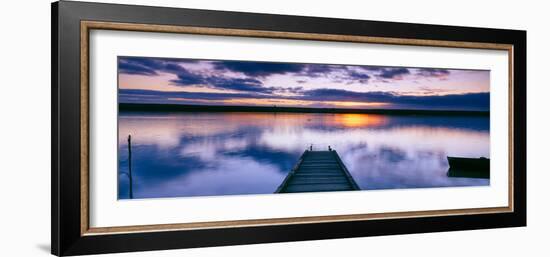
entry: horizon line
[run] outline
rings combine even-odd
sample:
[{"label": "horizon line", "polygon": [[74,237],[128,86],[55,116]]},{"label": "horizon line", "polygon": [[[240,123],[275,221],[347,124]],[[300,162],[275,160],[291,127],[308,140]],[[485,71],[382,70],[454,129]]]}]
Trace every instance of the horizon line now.
[{"label": "horizon line", "polygon": [[490,110],[463,110],[433,109],[389,109],[377,108],[369,109],[347,108],[302,107],[276,106],[254,106],[232,105],[202,105],[161,103],[118,103],[118,111],[128,111],[159,112],[167,111],[176,112],[187,112],[191,111],[196,112],[270,112],[309,113],[340,113],[363,114],[416,115],[420,114],[439,115],[461,115],[490,116]]}]

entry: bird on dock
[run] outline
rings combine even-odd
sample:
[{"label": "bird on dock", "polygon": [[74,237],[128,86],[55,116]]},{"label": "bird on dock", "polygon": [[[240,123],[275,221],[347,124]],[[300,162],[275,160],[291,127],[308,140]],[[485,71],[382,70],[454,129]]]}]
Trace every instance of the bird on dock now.
[{"label": "bird on dock", "polygon": [[332,151],[332,149],[330,145],[328,147],[329,152],[330,151]]}]

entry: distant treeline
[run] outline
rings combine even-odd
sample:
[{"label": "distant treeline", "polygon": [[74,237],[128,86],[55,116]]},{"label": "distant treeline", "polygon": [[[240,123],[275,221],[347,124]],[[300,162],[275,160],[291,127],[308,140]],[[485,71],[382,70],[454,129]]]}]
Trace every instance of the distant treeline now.
[{"label": "distant treeline", "polygon": [[387,109],[359,109],[337,108],[316,108],[294,107],[279,107],[257,106],[224,106],[202,105],[190,105],[168,104],[146,104],[124,103],[119,103],[119,111],[159,112],[265,112],[306,113],[342,113],[365,114],[407,115],[433,115],[456,116],[489,116],[489,111],[473,111],[451,110],[421,110]]}]

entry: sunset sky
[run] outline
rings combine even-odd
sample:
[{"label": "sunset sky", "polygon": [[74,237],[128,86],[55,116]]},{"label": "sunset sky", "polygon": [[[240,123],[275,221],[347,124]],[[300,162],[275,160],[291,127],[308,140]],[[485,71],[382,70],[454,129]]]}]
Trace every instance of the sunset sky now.
[{"label": "sunset sky", "polygon": [[207,105],[276,106],[327,108],[429,109],[452,110],[489,110],[489,87],[490,72],[486,70],[472,70],[345,65],[335,64],[311,64],[221,60],[207,60],[131,57],[118,57],[119,103],[157,103]]}]

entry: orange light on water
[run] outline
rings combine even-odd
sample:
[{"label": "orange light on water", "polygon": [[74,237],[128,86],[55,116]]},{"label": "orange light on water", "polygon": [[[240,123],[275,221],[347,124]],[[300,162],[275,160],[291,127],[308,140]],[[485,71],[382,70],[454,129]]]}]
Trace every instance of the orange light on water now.
[{"label": "orange light on water", "polygon": [[368,114],[336,114],[334,118],[335,123],[342,125],[346,127],[360,127],[379,126],[384,124],[388,121],[384,116],[380,115]]}]

